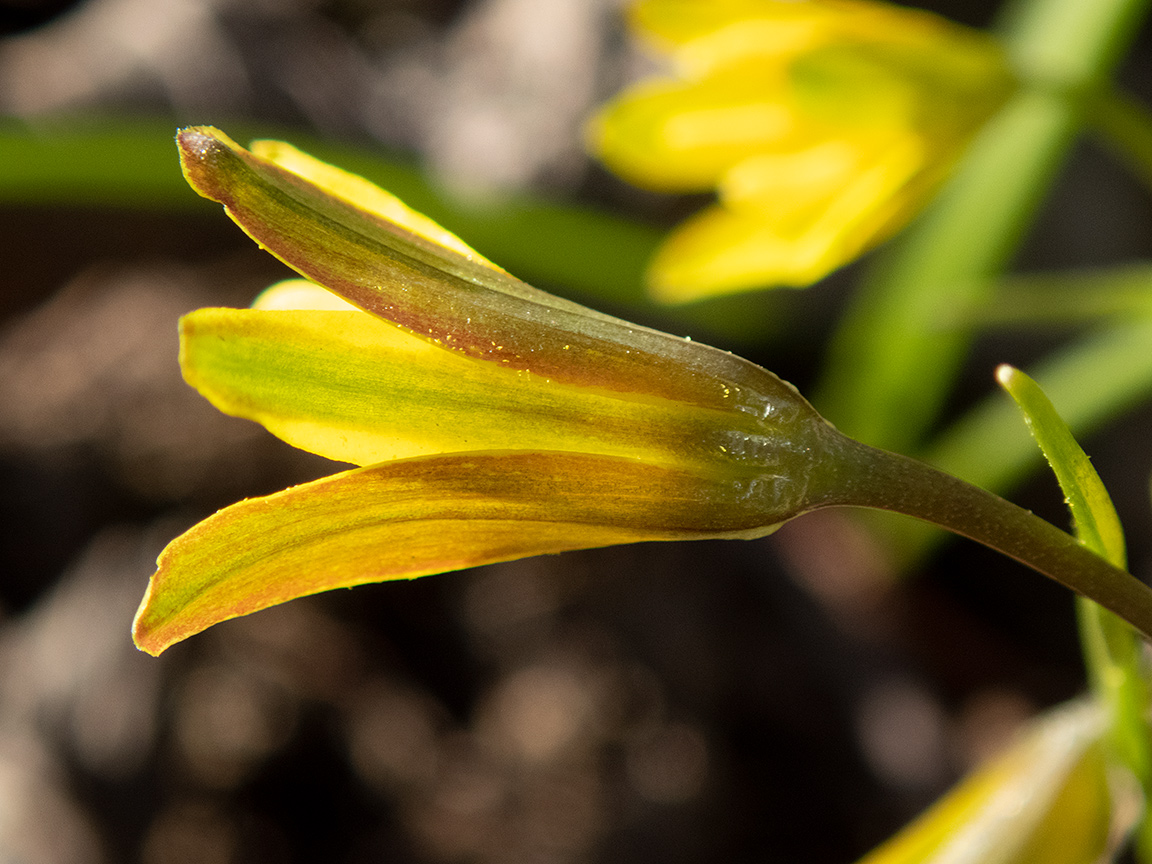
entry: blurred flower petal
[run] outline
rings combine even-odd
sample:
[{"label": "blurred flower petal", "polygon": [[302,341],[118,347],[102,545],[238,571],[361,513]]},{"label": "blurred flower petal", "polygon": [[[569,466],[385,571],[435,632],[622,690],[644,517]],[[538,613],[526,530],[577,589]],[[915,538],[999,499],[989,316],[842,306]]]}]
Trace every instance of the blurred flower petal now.
[{"label": "blurred flower petal", "polygon": [[730,224],[712,213],[696,224],[673,234],[648,273],[654,295],[675,303],[751,288],[810,284],[882,241],[908,221],[936,189],[972,134],[1002,103],[1012,80],[998,44],[990,37],[926,13],[867,0],[772,0],[707,3],[700,0],[647,0],[633,8],[633,24],[670,56],[676,75],[639,82],[603,108],[587,129],[591,147],[607,166],[631,182],[659,191],[695,192],[718,186],[721,209],[741,212]]},{"label": "blurred flower petal", "polygon": [[1104,730],[1103,716],[1095,704],[1066,705],[1036,723],[1012,748],[972,774],[905,829],[861,860],[859,864],[1095,864],[1110,858],[1139,813],[1134,783],[1114,782],[1101,740]]}]

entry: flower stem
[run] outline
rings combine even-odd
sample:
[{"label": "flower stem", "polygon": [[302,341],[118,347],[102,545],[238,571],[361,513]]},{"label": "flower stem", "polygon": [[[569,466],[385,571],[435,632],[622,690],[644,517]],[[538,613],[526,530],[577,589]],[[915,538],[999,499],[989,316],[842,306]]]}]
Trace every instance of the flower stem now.
[{"label": "flower stem", "polygon": [[1117,614],[1148,638],[1152,640],[1152,589],[1087,548],[1070,535],[1028,511],[993,494],[915,460],[862,444],[832,431],[826,445],[832,452],[820,461],[825,475],[815,482],[825,492],[816,491],[817,507],[854,506],[885,510],[915,517],[976,541],[1013,558]]}]

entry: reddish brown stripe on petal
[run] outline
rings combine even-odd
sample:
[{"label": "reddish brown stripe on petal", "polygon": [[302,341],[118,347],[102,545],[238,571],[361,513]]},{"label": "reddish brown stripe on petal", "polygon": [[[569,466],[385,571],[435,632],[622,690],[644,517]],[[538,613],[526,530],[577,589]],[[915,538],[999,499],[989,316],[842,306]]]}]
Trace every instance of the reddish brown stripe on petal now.
[{"label": "reddish brown stripe on petal", "polygon": [[367,311],[394,322],[449,349],[572,384],[661,397],[785,422],[811,410],[795,390],[764,370],[728,353],[625,322],[541,292],[510,276],[477,263],[325,193],[321,188],[241,149],[213,129],[200,128],[182,131],[179,139],[186,176],[201,194],[224,203],[233,219],[259,243],[295,269]]}]

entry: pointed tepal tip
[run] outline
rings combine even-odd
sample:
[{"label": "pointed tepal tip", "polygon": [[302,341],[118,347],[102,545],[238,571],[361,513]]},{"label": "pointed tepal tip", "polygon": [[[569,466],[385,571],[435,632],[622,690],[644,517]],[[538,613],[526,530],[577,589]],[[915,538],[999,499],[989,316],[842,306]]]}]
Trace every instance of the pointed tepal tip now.
[{"label": "pointed tepal tip", "polygon": [[180,130],[176,136],[182,171],[189,184],[202,196],[226,204],[227,190],[222,180],[230,167],[239,160],[241,148],[220,130],[210,126],[195,126]]},{"label": "pointed tepal tip", "polygon": [[214,127],[208,126],[192,126],[177,131],[176,139],[182,153],[204,155],[222,144],[223,133]]},{"label": "pointed tepal tip", "polygon": [[135,615],[132,625],[132,638],[138,649],[153,656],[158,656],[167,646],[156,639],[154,635],[146,625],[144,620],[148,612],[154,579],[150,579],[144,595]]}]

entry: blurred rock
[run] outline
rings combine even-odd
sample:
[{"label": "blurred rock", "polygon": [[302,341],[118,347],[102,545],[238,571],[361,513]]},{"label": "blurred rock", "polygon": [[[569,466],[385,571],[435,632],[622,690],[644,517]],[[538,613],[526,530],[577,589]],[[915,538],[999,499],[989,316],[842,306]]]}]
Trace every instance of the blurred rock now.
[{"label": "blurred rock", "polygon": [[183,383],[177,364],[179,316],[199,306],[219,304],[219,289],[211,287],[225,274],[157,266],[138,269],[93,268],[33,311],[10,322],[0,335],[0,439],[0,453],[21,454],[44,460],[66,460],[86,451],[103,458],[125,487],[146,498],[183,501],[216,491],[222,479],[243,495],[246,485],[256,484],[271,462],[322,464],[276,442],[255,424],[224,416]]}]

